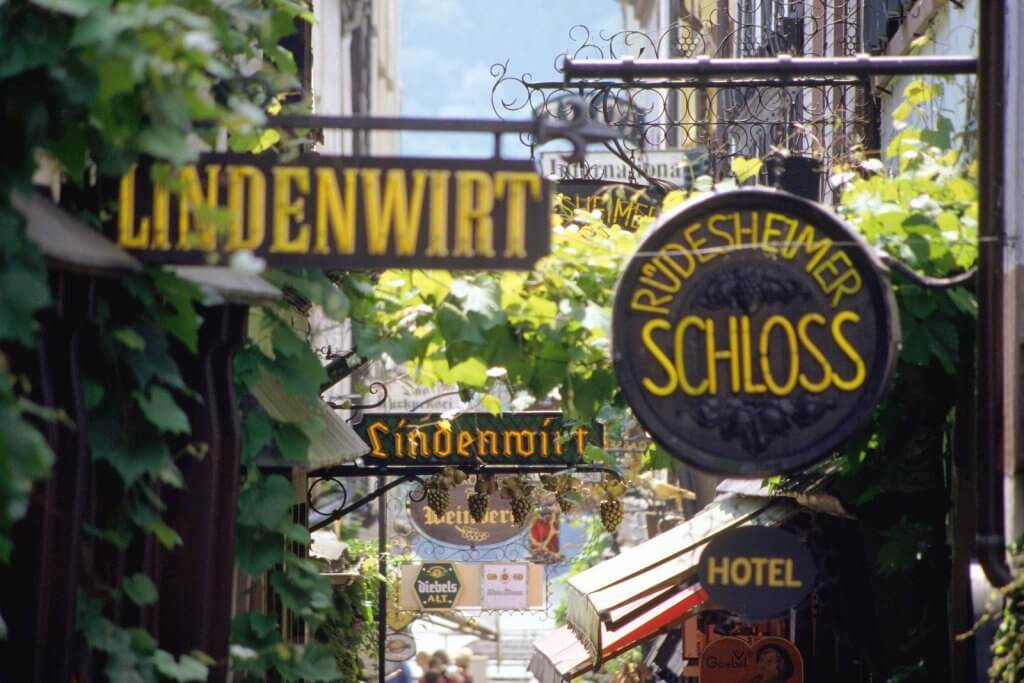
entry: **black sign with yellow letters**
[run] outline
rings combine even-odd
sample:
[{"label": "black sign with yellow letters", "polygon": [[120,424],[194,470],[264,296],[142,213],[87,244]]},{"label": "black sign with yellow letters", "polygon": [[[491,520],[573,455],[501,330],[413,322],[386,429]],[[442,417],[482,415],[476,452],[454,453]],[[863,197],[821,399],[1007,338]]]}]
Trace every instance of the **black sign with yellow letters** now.
[{"label": "black sign with yellow letters", "polygon": [[380,465],[465,464],[470,463],[532,465],[573,464],[580,462],[588,445],[600,446],[603,442],[603,431],[600,426],[577,426],[570,430],[564,430],[561,412],[521,412],[496,415],[488,413],[463,413],[448,421],[437,414],[409,413],[383,413],[366,415],[356,430],[370,446],[370,452],[364,458],[367,463]]},{"label": "black sign with yellow letters", "polygon": [[235,154],[203,154],[197,164],[186,164],[161,183],[154,183],[150,166],[135,167],[121,179],[116,230],[118,244],[146,263],[206,264],[239,251],[250,251],[273,266],[348,269],[401,268],[478,269],[529,269],[550,247],[550,185],[528,160],[486,159],[479,160],[368,158],[356,159],[310,155],[286,161],[273,157]]},{"label": "black sign with yellow letters", "polygon": [[562,195],[562,200],[558,208],[564,217],[571,218],[576,210],[591,212],[598,210],[602,212],[602,221],[609,225],[619,225],[625,229],[636,230],[643,219],[653,217],[659,212],[662,192],[652,187],[592,180],[559,180],[556,191]]},{"label": "black sign with yellow letters", "polygon": [[800,605],[814,590],[817,573],[816,563],[807,546],[791,533],[779,529],[761,526],[746,526],[726,530],[716,535],[703,549],[697,568],[697,575],[703,589],[718,606],[750,619],[770,619]]},{"label": "black sign with yellow letters", "polygon": [[684,205],[662,217],[639,247],[618,283],[613,309],[613,359],[620,385],[634,413],[653,438],[672,455],[706,471],[739,476],[763,476],[798,469],[826,456],[865,421],[885,389],[895,356],[899,333],[892,293],[882,267],[863,240],[833,214],[811,202],[783,192],[764,189],[743,189],[717,194]]}]

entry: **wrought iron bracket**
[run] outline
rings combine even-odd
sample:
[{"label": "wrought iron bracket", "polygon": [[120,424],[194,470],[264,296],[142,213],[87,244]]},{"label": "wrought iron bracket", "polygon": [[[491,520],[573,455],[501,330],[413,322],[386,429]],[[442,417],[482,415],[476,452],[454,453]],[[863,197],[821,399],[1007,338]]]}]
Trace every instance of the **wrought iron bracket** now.
[{"label": "wrought iron bracket", "polygon": [[930,289],[946,289],[967,284],[975,278],[978,270],[976,266],[954,276],[946,278],[937,278],[921,275],[895,257],[885,252],[879,252],[879,258],[890,268],[915,284]]},{"label": "wrought iron bracket", "polygon": [[268,118],[266,126],[270,128],[416,131],[490,134],[494,136],[494,157],[501,158],[501,136],[512,134],[521,136],[530,135],[537,145],[562,138],[574,146],[564,160],[578,164],[584,157],[586,145],[616,139],[622,135],[617,128],[589,119],[587,103],[578,96],[568,95],[559,100],[559,108],[570,113],[569,117],[559,117],[544,111],[537,113],[532,120],[508,121],[481,119],[446,119],[402,117],[333,116],[315,115],[281,115]]},{"label": "wrought iron bracket", "polygon": [[[436,474],[453,465],[437,464],[387,466],[370,466],[354,464],[329,467],[309,472],[309,484],[306,495],[309,508],[325,517],[310,526],[310,531],[316,531],[375,500],[388,491],[404,483],[415,481],[423,487],[422,477]],[[322,481],[349,478],[382,477],[395,477],[354,502],[347,504],[347,495],[343,494],[341,507],[330,512],[319,511],[313,504],[313,490]],[[490,465],[477,461],[476,463],[456,466],[460,470],[472,474],[482,473],[499,475],[504,474],[535,474],[570,471],[585,473],[602,473],[621,480],[621,474],[611,466],[596,464],[507,465]],[[343,491],[345,486],[339,482]]]},{"label": "wrought iron bracket", "polygon": [[853,57],[793,57],[785,54],[772,58],[713,58],[705,56],[688,59],[620,59],[576,60],[567,55],[563,62],[563,73],[566,83],[585,79],[608,78],[629,82],[640,79],[669,79],[754,78],[765,77],[784,79],[845,76],[866,78],[874,76],[973,74],[977,72],[977,59],[972,56],[918,56],[892,57],[861,54]]},{"label": "wrought iron bracket", "polygon": [[335,476],[318,477],[312,480],[307,490],[307,503],[311,509],[321,514],[325,517],[309,527],[309,531],[315,531],[325,527],[334,521],[343,517],[353,511],[375,500],[390,490],[409,481],[418,481],[423,484],[418,475],[408,474],[385,483],[364,496],[329,513],[324,513],[314,508],[312,501],[312,491],[320,482],[326,479],[336,479]]}]

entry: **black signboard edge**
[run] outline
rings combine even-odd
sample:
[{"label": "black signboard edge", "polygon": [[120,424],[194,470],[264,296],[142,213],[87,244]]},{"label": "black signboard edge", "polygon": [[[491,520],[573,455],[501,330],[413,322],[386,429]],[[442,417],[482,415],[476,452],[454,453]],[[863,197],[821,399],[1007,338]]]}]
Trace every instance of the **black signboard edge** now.
[{"label": "black signboard edge", "polygon": [[[704,553],[714,540],[724,534],[741,530],[760,532],[767,530],[781,532],[791,537],[793,541],[805,550],[811,565],[815,568],[814,584],[803,598],[795,604],[776,613],[753,616],[731,609],[716,602],[709,596],[714,606],[737,617],[745,623],[761,623],[775,620],[788,616],[791,609],[800,609],[808,604],[814,595],[822,575],[822,568],[818,556],[808,544],[800,539],[792,532],[781,528],[755,524],[723,529],[712,535],[701,551],[694,574],[700,582],[703,565]],[[706,591],[705,585],[701,581],[701,587]]]},{"label": "black signboard edge", "polygon": [[885,327],[877,336],[876,354],[885,354],[885,364],[874,368],[865,384],[870,386],[862,392],[847,420],[824,440],[826,446],[815,446],[823,452],[814,458],[808,456],[809,447],[788,456],[768,462],[745,462],[724,458],[685,443],[663,428],[657,416],[643,413],[634,406],[642,404],[637,387],[641,385],[634,368],[625,364],[623,351],[616,350],[616,338],[624,338],[625,311],[629,298],[623,291],[623,282],[634,281],[642,262],[633,255],[616,284],[612,310],[611,343],[614,370],[627,403],[636,418],[654,440],[678,460],[708,473],[747,478],[758,478],[798,471],[822,460],[867,423],[875,407],[885,396],[901,343],[898,307],[889,280],[890,269],[880,260],[868,242],[839,216],[816,203],[784,191],[770,188],[742,188],[693,199],[661,215],[639,244],[635,253],[650,251],[672,224],[681,223],[680,217],[692,213],[763,206],[766,201],[782,210],[793,207],[799,215],[809,215],[815,227],[827,226],[826,233],[833,229],[856,245],[848,250],[852,260],[865,271],[872,270],[879,275],[868,283],[874,291],[874,304]]}]

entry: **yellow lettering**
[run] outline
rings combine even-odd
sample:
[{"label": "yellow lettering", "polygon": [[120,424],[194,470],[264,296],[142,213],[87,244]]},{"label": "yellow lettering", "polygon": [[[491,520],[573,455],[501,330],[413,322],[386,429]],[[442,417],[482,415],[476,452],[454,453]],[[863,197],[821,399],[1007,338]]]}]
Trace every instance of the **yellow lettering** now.
[{"label": "yellow lettering", "polygon": [[382,422],[374,422],[368,427],[367,432],[371,447],[369,454],[373,458],[386,459],[389,455],[382,447],[381,436],[390,432],[386,424]]},{"label": "yellow lettering", "polygon": [[506,243],[504,254],[505,258],[523,258],[527,257],[526,246],[526,216],[527,190],[531,199],[538,200],[541,196],[541,179],[535,172],[498,172],[495,179],[495,193],[498,198],[505,196],[507,185],[506,232]]},{"label": "yellow lettering", "polygon": [[786,587],[782,574],[787,562],[784,558],[771,558],[770,563],[769,572],[768,585],[772,587]]},{"label": "yellow lettering", "polygon": [[863,384],[866,372],[863,360],[857,351],[843,336],[841,328],[844,322],[849,321],[855,324],[860,322],[860,318],[857,313],[850,311],[842,311],[834,317],[831,326],[832,334],[836,344],[847,356],[854,365],[854,376],[848,380],[842,379],[837,373],[833,373],[833,384],[839,389],[845,391],[853,391]]},{"label": "yellow lettering", "polygon": [[673,299],[671,294],[658,297],[651,289],[642,288],[634,291],[629,307],[633,310],[657,314],[668,315],[670,310],[665,305]]},{"label": "yellow lettering", "polygon": [[681,388],[686,395],[697,396],[707,393],[709,380],[705,379],[695,386],[689,383],[684,365],[684,350],[685,332],[691,326],[706,331],[706,326],[703,320],[696,316],[689,315],[684,317],[677,325],[674,336],[675,371]]},{"label": "yellow lettering", "polygon": [[694,223],[683,230],[682,234],[696,256],[697,260],[701,263],[705,263],[718,255],[714,253],[703,253],[700,248],[708,241],[703,238],[698,240],[694,238],[694,234],[701,229],[702,225],[699,223]]},{"label": "yellow lettering", "polygon": [[815,313],[810,313],[803,316],[798,322],[797,331],[800,342],[814,360],[822,370],[822,378],[817,382],[812,382],[805,373],[800,373],[799,382],[802,388],[811,393],[820,393],[826,390],[832,382],[832,369],[826,357],[810,338],[807,327],[811,324],[824,325],[826,321],[822,315]]},{"label": "yellow lettering", "polygon": [[181,169],[180,178],[184,187],[179,199],[178,232],[178,248],[189,251],[192,247],[190,236],[191,225],[193,214],[199,234],[199,247],[205,251],[213,251],[216,247],[216,237],[213,225],[203,218],[202,212],[205,207],[216,208],[219,203],[219,165],[205,165],[206,179],[206,196],[204,196],[197,168],[193,165],[186,165]]},{"label": "yellow lettering", "polygon": [[169,250],[171,246],[169,236],[170,210],[170,192],[162,187],[159,182],[154,182],[153,187],[152,239],[151,248],[163,250]]},{"label": "yellow lettering", "polygon": [[430,221],[428,243],[425,254],[427,256],[438,256],[443,257],[448,255],[447,235],[448,225],[448,186],[451,173],[447,170],[433,170],[429,171],[430,179]]},{"label": "yellow lettering", "polygon": [[749,583],[751,576],[751,563],[747,558],[741,557],[736,558],[732,558],[730,565],[730,579],[734,585],[740,586],[744,586]]},{"label": "yellow lettering", "polygon": [[127,249],[146,249],[149,243],[148,224],[144,224],[138,231],[135,227],[135,176],[137,167],[133,165],[121,179],[119,188],[118,245]]},{"label": "yellow lettering", "polygon": [[434,453],[437,457],[444,458],[450,456],[452,452],[452,441],[451,430],[438,428],[434,430],[433,441],[433,449]]},{"label": "yellow lettering", "polygon": [[471,457],[474,455],[471,451],[474,441],[473,435],[467,431],[463,431],[457,433],[457,455],[463,457]]},{"label": "yellow lettering", "polygon": [[668,377],[668,381],[662,387],[655,384],[651,379],[646,377],[642,378],[642,384],[649,393],[661,397],[667,396],[674,392],[678,384],[678,378],[672,363],[655,343],[651,336],[652,330],[671,330],[671,325],[667,320],[653,319],[646,322],[641,331],[641,339],[644,346],[662,367]]},{"label": "yellow lettering", "polygon": [[533,455],[535,448],[535,434],[529,430],[524,429],[522,430],[508,430],[504,432],[504,453],[506,457],[529,457]]},{"label": "yellow lettering", "polygon": [[[851,259],[845,251],[838,250],[816,268],[811,274],[826,295],[834,293],[831,304],[834,309],[844,294],[855,294],[860,290],[862,282],[859,274],[853,266]],[[826,282],[824,275],[826,271],[830,274],[839,275],[830,282]],[[843,267],[838,267],[836,262]]]},{"label": "yellow lettering", "polygon": [[401,169],[391,169],[387,171],[384,181],[383,201],[381,197],[381,169],[363,169],[363,174],[367,237],[367,249],[370,255],[381,255],[387,253],[389,237],[393,225],[395,233],[395,254],[409,256],[415,255],[419,228],[428,173],[421,170],[413,171],[413,186],[411,200],[407,192],[405,171]]},{"label": "yellow lettering", "polygon": [[769,564],[769,558],[763,557],[751,557],[750,560],[754,570],[754,585],[759,586],[764,585],[765,581],[764,574],[764,567]]},{"label": "yellow lettering", "polygon": [[[759,347],[761,367],[765,382],[770,392],[778,396],[788,395],[793,389],[797,383],[799,367],[799,358],[795,331],[787,319],[778,315],[772,315],[765,323],[761,331]],[[789,374],[784,384],[778,384],[772,374],[770,349],[769,349],[771,330],[778,325],[783,331],[788,347]]]},{"label": "yellow lettering", "polygon": [[728,350],[722,351],[718,350],[715,343],[714,321],[710,319],[706,320],[706,324],[708,383],[708,392],[712,395],[717,394],[717,362],[728,360],[730,364],[730,386],[733,393],[739,393],[740,387],[740,360],[739,356],[737,320],[733,315],[728,318]]},{"label": "yellow lettering", "polygon": [[794,232],[798,226],[798,221],[781,214],[772,212],[768,212],[765,217],[765,221],[762,236],[762,247],[765,252],[770,253],[779,253],[777,246],[778,242],[775,238],[781,237],[784,234],[782,230],[776,227],[776,223],[782,223],[788,227],[786,234]]},{"label": "yellow lettering", "polygon": [[[305,199],[301,195],[308,194],[310,186],[309,169],[305,167],[278,166],[273,168],[274,190],[273,231],[270,253],[304,254],[309,252],[310,242],[310,226],[306,223],[300,223],[297,236],[292,237],[291,230],[293,221],[303,219],[305,212]],[[292,185],[294,181],[300,196],[292,200]]]},{"label": "yellow lettering", "polygon": [[[228,251],[259,249],[265,238],[266,181],[260,169],[252,165],[227,166],[228,178],[228,202],[231,218],[227,234],[226,247]],[[248,211],[244,205],[247,193]]]},{"label": "yellow lettering", "polygon": [[[494,192],[490,175],[481,171],[456,171],[456,211],[454,256],[463,257],[479,256],[489,258],[495,255],[493,240],[493,224]],[[475,249],[474,246],[474,225],[475,229]]]},{"label": "yellow lettering", "polygon": [[478,454],[482,457],[489,455],[495,456],[499,455],[498,444],[498,434],[493,430],[478,430]]},{"label": "yellow lettering", "polygon": [[714,557],[709,557],[707,568],[707,580],[710,585],[729,585],[729,567],[730,563],[728,557],[724,557],[719,561]]},{"label": "yellow lettering", "polygon": [[816,232],[814,227],[806,224],[800,235],[796,235],[799,223],[794,222],[787,236],[787,244],[783,249],[782,253],[785,258],[792,259],[796,257],[798,251],[802,245],[805,253],[811,255],[806,267],[807,272],[812,271],[824,255],[828,252],[832,245],[832,241],[826,237],[820,241],[815,241]]},{"label": "yellow lettering", "polygon": [[733,236],[724,229],[719,228],[717,224],[729,221],[729,216],[722,214],[714,214],[708,219],[707,224],[708,232],[722,240],[724,246],[729,247],[734,245]]},{"label": "yellow lettering", "polygon": [[339,254],[353,254],[355,250],[356,234],[355,212],[358,169],[344,169],[345,185],[344,200],[342,200],[335,169],[327,167],[316,168],[317,196],[316,200],[315,241],[314,252],[318,254],[330,254],[329,235],[333,235],[335,246]]},{"label": "yellow lettering", "polygon": [[785,587],[797,588],[802,587],[802,580],[798,580],[793,577],[793,560],[788,558],[785,562]]},{"label": "yellow lettering", "polygon": [[742,316],[740,321],[741,331],[741,339],[743,366],[743,391],[749,394],[757,394],[767,392],[767,387],[763,384],[755,383],[753,378],[752,355],[752,344],[750,330],[750,320],[749,316]]},{"label": "yellow lettering", "polygon": [[[741,219],[741,213],[736,211],[733,215],[735,240],[737,246],[747,243],[752,245],[758,242],[758,211],[751,211],[751,223],[749,227],[743,227]],[[745,240],[744,237],[749,237],[749,240]]]}]

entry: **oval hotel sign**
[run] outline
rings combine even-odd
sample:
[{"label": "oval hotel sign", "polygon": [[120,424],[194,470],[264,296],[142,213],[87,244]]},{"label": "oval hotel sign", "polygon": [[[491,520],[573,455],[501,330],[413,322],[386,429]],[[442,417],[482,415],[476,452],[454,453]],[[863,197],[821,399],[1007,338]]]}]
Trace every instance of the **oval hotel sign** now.
[{"label": "oval hotel sign", "polygon": [[785,192],[763,189],[741,189],[696,200],[662,216],[641,244],[618,283],[613,310],[613,360],[621,387],[637,418],[656,441],[676,457],[708,472],[755,477],[799,469],[824,457],[864,423],[886,387],[899,342],[898,318],[884,267],[855,232],[827,209]]},{"label": "oval hotel sign", "polygon": [[702,587],[713,601],[723,608],[745,617],[756,620],[777,617],[804,602],[814,589],[817,572],[816,564],[808,548],[794,535],[779,529],[760,526],[748,526],[726,530],[715,536],[702,550],[697,569],[697,574]]}]

